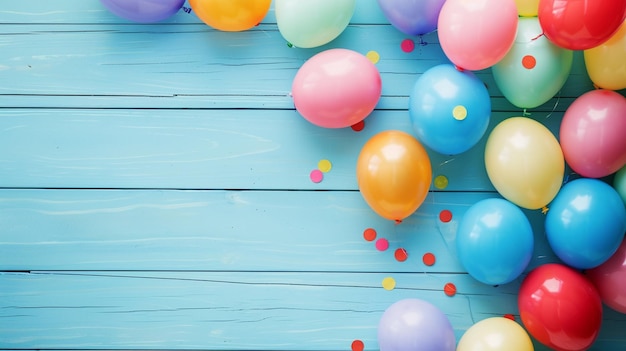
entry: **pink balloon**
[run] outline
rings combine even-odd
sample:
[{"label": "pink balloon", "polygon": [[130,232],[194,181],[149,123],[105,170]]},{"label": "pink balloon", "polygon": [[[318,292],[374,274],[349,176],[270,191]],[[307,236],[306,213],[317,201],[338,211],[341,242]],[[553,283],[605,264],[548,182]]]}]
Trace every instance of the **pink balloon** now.
[{"label": "pink balloon", "polygon": [[567,109],[562,120],[560,128],[560,142],[566,161],[573,170],[584,177],[597,178],[609,175],[617,171],[626,164],[626,98],[618,93],[610,90],[597,89],[586,93],[578,97]]},{"label": "pink balloon", "polygon": [[317,54],[304,63],[295,76],[292,87],[292,93],[296,110],[306,119],[313,124],[327,128],[340,128],[352,126],[367,117],[374,109],[380,98],[382,90],[382,84],[380,74],[372,62],[362,54],[346,49],[330,49]]},{"label": "pink balloon", "polygon": [[599,292],[603,302],[611,308],[621,313],[626,313],[626,240],[624,240],[618,249],[609,259],[599,266],[585,272]]},{"label": "pink balloon", "polygon": [[516,5],[514,0],[447,0],[443,6],[438,19],[438,34],[441,46],[448,59],[459,68],[470,70],[481,70],[492,66],[502,59],[513,45],[516,34],[518,22],[518,14]]}]

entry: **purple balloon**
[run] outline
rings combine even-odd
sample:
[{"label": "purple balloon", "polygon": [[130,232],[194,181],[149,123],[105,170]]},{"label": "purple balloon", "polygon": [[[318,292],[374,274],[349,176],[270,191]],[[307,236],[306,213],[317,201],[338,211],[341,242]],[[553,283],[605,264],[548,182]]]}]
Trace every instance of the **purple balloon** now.
[{"label": "purple balloon", "polygon": [[438,17],[445,0],[378,0],[378,3],[385,16],[395,28],[408,35],[419,35],[428,33],[437,29]]},{"label": "purple balloon", "polygon": [[185,1],[186,0],[100,0],[103,5],[111,12],[120,17],[132,21],[142,23],[151,23],[160,21],[168,18],[173,15],[181,9]]},{"label": "purple balloon", "polygon": [[403,299],[391,305],[384,313],[380,320],[378,328],[378,340],[380,351],[418,351],[422,350],[454,351],[456,347],[456,338],[450,322],[444,313],[430,303],[420,299]]}]

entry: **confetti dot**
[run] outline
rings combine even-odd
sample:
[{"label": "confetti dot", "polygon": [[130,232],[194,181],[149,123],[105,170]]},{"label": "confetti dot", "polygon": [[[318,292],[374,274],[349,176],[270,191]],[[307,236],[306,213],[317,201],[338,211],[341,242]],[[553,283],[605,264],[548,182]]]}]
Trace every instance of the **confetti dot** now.
[{"label": "confetti dot", "polygon": [[312,182],[316,183],[320,183],[323,179],[323,174],[321,170],[315,169],[310,172],[310,178]]},{"label": "confetti dot", "polygon": [[413,40],[409,39],[404,39],[401,43],[401,48],[403,52],[408,53],[412,52],[415,48],[415,43]]},{"label": "confetti dot", "polygon": [[362,120],[351,126],[352,130],[359,132],[363,130],[365,126],[365,124],[364,120]]},{"label": "confetti dot", "polygon": [[448,179],[446,176],[442,175],[439,175],[435,177],[434,182],[434,186],[438,189],[445,189],[448,185]]},{"label": "confetti dot", "polygon": [[396,282],[394,278],[390,277],[385,277],[382,281],[382,286],[384,289],[389,291],[394,289],[396,285]]},{"label": "confetti dot", "polygon": [[332,167],[332,165],[330,161],[326,159],[323,159],[318,162],[318,168],[321,172],[326,173],[330,171]]},{"label": "confetti dot", "polygon": [[351,350],[354,351],[363,351],[364,349],[364,345],[363,341],[356,339],[358,340],[354,340],[351,345]]},{"label": "confetti dot", "polygon": [[408,255],[407,251],[403,248],[399,248],[395,250],[394,255],[396,260],[400,262],[403,262],[407,260],[408,256]]},{"label": "confetti dot", "polygon": [[464,106],[460,105],[458,105],[454,107],[452,113],[453,117],[457,120],[464,120],[467,116],[467,110]]},{"label": "confetti dot", "polygon": [[456,286],[452,283],[446,283],[444,287],[444,292],[446,295],[451,297],[455,295],[457,291]]},{"label": "confetti dot", "polygon": [[388,249],[389,245],[389,243],[387,239],[381,238],[377,240],[375,244],[377,250],[382,251],[384,251]]},{"label": "confetti dot", "polygon": [[527,55],[522,58],[522,64],[524,68],[529,69],[533,69],[536,65],[536,60],[533,56],[529,55]]},{"label": "confetti dot", "polygon": [[363,236],[366,241],[372,241],[376,239],[377,233],[375,229],[371,228],[364,229]]},{"label": "confetti dot", "polygon": [[447,210],[442,210],[439,215],[439,217],[440,221],[445,223],[450,222],[452,218],[452,214],[451,211]]},{"label": "confetti dot", "polygon": [[513,314],[506,314],[502,317],[515,321],[515,318]]},{"label": "confetti dot", "polygon": [[435,255],[429,252],[427,253],[425,253],[422,258],[423,262],[426,266],[431,266],[435,264],[436,260],[436,259]]},{"label": "confetti dot", "polygon": [[378,52],[374,51],[369,51],[366,55],[367,58],[374,64],[378,63],[380,59],[380,56]]}]

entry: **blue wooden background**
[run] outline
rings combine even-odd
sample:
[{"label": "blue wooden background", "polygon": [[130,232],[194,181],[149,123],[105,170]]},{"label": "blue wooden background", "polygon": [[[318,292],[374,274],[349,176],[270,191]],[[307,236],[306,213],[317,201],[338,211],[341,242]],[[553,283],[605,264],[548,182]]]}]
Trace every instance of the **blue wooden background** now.
[{"label": "blue wooden background", "polygon": [[[413,296],[430,301],[448,315],[458,338],[474,323],[488,317],[512,314],[520,322],[515,299],[522,278],[498,288],[475,282],[457,262],[454,245],[456,227],[464,212],[478,200],[498,196],[488,180],[483,164],[484,141],[466,153],[452,157],[430,153],[434,176],[446,176],[450,184],[444,189],[433,188],[419,211],[398,225],[377,216],[365,203],[356,186],[355,165],[360,148],[374,134],[391,128],[411,132],[407,109],[409,92],[420,73],[439,63],[447,62],[434,33],[413,39],[418,45],[408,54],[399,47],[406,36],[387,23],[375,0],[360,0],[349,27],[333,43],[314,49],[289,48],[277,29],[273,8],[259,26],[245,32],[227,33],[211,29],[185,10],[159,24],[135,24],[113,16],[97,0],[3,1],[0,7],[0,349],[350,350],[353,340],[362,340],[367,350],[377,350],[376,332],[379,319],[389,304]],[[289,88],[298,68],[312,55],[337,46],[361,52],[378,51],[384,94],[362,131],[321,129],[303,120],[294,109]],[[578,51],[571,76],[558,96],[529,114],[556,133],[564,110],[578,95],[593,89]],[[593,350],[626,349],[626,316],[606,308],[602,330]],[[507,102],[498,90],[488,69],[477,73],[491,91],[493,110],[491,125],[523,112]],[[534,227],[536,246],[530,268],[556,260],[546,242],[541,211],[525,211]],[[379,251],[362,235],[368,227],[390,242],[389,250]],[[323,158],[333,164],[321,183],[313,183],[308,175]],[[431,251],[438,261],[432,266],[424,265],[421,255]],[[393,257],[396,248],[405,248],[409,258],[401,263]],[[383,289],[381,282],[389,276],[397,282],[394,290]],[[442,292],[446,283],[456,284],[457,294],[451,297]],[[450,210],[452,221],[440,221],[439,213]]]}]

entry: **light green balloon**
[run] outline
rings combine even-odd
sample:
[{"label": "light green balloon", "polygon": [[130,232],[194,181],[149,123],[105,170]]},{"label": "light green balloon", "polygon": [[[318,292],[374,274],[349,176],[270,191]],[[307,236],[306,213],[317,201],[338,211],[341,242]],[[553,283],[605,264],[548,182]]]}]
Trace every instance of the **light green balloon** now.
[{"label": "light green balloon", "polygon": [[278,28],[282,36],[290,43],[296,47],[305,48],[311,48],[320,46],[328,43],[336,38],[343,32],[350,22],[356,6],[356,0],[275,0],[275,12]]},{"label": "light green balloon", "polygon": [[573,51],[556,46],[546,38],[540,25],[537,17],[520,17],[518,21],[518,30],[514,44],[504,58],[492,67],[492,73],[496,84],[507,100],[517,107],[524,108],[532,108],[542,105],[556,95],[565,83],[571,70],[573,59]]},{"label": "light green balloon", "polygon": [[626,166],[624,166],[614,175],[613,187],[616,189],[624,203],[626,206]]}]

